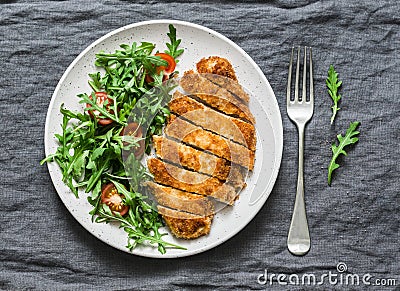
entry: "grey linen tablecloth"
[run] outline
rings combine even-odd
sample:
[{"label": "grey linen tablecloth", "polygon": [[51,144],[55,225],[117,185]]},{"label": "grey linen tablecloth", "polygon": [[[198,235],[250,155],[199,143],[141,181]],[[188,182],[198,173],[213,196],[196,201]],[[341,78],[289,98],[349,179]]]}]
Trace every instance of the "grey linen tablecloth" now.
[{"label": "grey linen tablecloth", "polygon": [[[399,229],[400,83],[399,78],[400,28],[399,1],[252,1],[186,1],[166,2],[152,1],[7,1],[0,1],[0,95],[1,119],[0,184],[1,188],[0,211],[0,288],[9,290],[22,289],[55,290],[122,289],[211,289],[332,290],[399,290]],[[179,19],[203,25],[222,33],[243,48],[262,69],[275,92],[282,115],[284,131],[284,149],[280,172],[272,194],[257,216],[238,235],[212,250],[187,258],[158,260],[135,256],[113,249],[90,234],[72,217],[57,195],[46,167],[38,164],[44,156],[44,127],[47,109],[53,92],[64,71],[77,55],[92,42],[110,31],[128,24],[151,19]],[[297,131],[286,115],[285,94],[289,54],[292,44],[313,46],[315,79],[315,113],[306,130],[305,147],[305,178],[306,202],[312,242],[311,251],[304,257],[293,257],[287,250],[286,241],[295,195],[297,163]],[[331,155],[330,145],[338,133],[344,133],[350,122],[361,121],[359,143],[348,149],[349,155],[340,159],[341,168],[337,169],[331,188],[327,184],[327,168]],[[322,286],[282,285],[275,279],[264,284],[266,270],[268,279],[272,273],[285,275],[287,280],[290,275],[314,274],[318,278],[324,274],[358,274],[360,279],[359,284],[330,283],[326,277]],[[334,64],[343,81],[341,110],[334,125],[330,126],[331,102],[325,84],[329,64]],[[380,283],[393,286],[365,286],[361,280],[364,274],[372,275],[371,285]],[[339,263],[345,263],[348,271],[340,273],[336,268]],[[392,281],[375,279],[396,279],[396,286]]]}]

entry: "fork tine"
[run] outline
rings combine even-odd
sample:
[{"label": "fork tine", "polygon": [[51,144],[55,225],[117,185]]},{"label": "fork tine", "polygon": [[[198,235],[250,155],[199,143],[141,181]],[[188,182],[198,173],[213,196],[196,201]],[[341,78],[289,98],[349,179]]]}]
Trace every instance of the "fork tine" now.
[{"label": "fork tine", "polygon": [[300,58],[300,47],[298,47],[297,58],[296,70],[295,89],[295,102],[298,102],[299,100],[299,76]]},{"label": "fork tine", "polygon": [[304,50],[304,54],[303,71],[303,75],[302,92],[302,102],[306,102],[306,96],[307,92],[306,87],[306,82],[307,62],[307,48],[305,45]]},{"label": "fork tine", "polygon": [[287,103],[288,105],[291,101],[290,99],[291,91],[291,81],[292,69],[293,57],[294,51],[294,47],[292,47],[292,50],[289,65],[288,77],[287,92]]},{"label": "fork tine", "polygon": [[310,103],[313,104],[314,100],[314,96],[313,79],[313,72],[312,55],[312,49],[310,46],[309,51],[309,75],[310,81],[309,79],[310,85],[310,94],[309,92],[310,98]]}]

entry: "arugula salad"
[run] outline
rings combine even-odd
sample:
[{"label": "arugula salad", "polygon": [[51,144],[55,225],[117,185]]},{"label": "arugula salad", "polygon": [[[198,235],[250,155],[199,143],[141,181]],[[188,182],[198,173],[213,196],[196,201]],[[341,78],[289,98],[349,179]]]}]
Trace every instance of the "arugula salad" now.
[{"label": "arugula salad", "polygon": [[171,97],[170,91],[175,87],[174,78],[177,59],[183,52],[179,47],[181,40],[176,38],[176,29],[170,24],[168,35],[170,42],[166,44],[166,51],[154,53],[155,45],[148,42],[123,44],[113,53],[100,52],[96,54],[95,65],[102,71],[89,74],[89,84],[92,90],[91,94],[83,93],[78,95],[79,101],[85,107],[83,112],[74,112],[61,106],[60,111],[63,116],[60,134],[55,135],[59,145],[55,153],[46,157],[40,163],[55,162],[60,166],[63,177],[63,181],[78,198],[78,188],[87,193],[87,198],[93,208],[90,212],[93,222],[117,222],[127,234],[128,239],[127,248],[132,251],[139,244],[155,245],[163,255],[168,247],[183,249],[183,247],[164,241],[162,237],[167,234],[159,232],[164,223],[147,197],[146,190],[140,184],[152,177],[140,161],[145,153],[150,154],[151,137],[155,134],[161,134],[162,128],[170,114],[167,105]]}]

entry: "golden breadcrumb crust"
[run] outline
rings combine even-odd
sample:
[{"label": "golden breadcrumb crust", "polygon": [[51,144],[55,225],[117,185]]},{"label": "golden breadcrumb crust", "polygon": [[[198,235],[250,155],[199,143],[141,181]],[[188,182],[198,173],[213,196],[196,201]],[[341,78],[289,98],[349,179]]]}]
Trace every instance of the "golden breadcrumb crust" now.
[{"label": "golden breadcrumb crust", "polygon": [[152,158],[147,161],[149,171],[153,174],[155,182],[185,191],[203,195],[212,197],[226,204],[232,205],[237,198],[237,192],[233,187],[213,177],[206,176],[206,175],[194,172],[178,167],[174,165],[165,163],[158,159]]},{"label": "golden breadcrumb crust", "polygon": [[166,224],[170,229],[173,234],[178,238],[189,239],[194,239],[199,237],[205,235],[209,234],[211,227],[213,216],[209,216],[203,217],[167,208],[159,205],[157,207],[159,212],[162,216]]},{"label": "golden breadcrumb crust", "polygon": [[216,56],[210,56],[212,57],[202,59],[196,64],[197,72],[200,73],[204,77],[223,88],[227,89],[231,93],[241,101],[247,104],[250,100],[250,96],[246,93],[242,87],[238,82],[232,65],[227,59]]},{"label": "golden breadcrumb crust", "polygon": [[202,150],[208,151],[217,156],[228,160],[236,164],[243,166],[251,171],[254,167],[255,152],[254,152],[243,146],[213,133],[205,130],[186,121],[181,118],[171,115],[169,121],[169,123],[165,129],[165,133],[169,136],[173,138]]},{"label": "golden breadcrumb crust", "polygon": [[202,216],[206,216],[210,215],[214,213],[214,208],[212,203],[207,197],[200,195],[187,192],[173,188],[165,186],[148,181],[143,184],[148,187],[154,196],[158,204],[174,209],[183,211]]},{"label": "golden breadcrumb crust", "polygon": [[248,147],[250,150],[255,151],[256,147],[256,138],[254,125],[247,123],[240,119],[229,116],[216,111],[209,107],[185,95],[178,91],[174,92],[173,99],[172,99],[169,104],[170,111],[187,119],[193,123],[222,136]]},{"label": "golden breadcrumb crust", "polygon": [[187,92],[194,95],[203,102],[211,107],[231,116],[236,116],[249,122],[255,125],[255,119],[246,105],[240,101],[227,90],[217,85],[193,71],[186,71],[180,81],[181,87]]}]

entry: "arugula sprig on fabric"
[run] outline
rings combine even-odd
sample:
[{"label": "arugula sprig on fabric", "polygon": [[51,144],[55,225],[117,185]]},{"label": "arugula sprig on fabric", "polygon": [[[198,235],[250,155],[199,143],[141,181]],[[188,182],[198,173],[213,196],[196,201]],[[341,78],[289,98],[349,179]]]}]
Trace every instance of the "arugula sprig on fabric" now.
[{"label": "arugula sprig on fabric", "polygon": [[336,159],[342,154],[346,156],[347,154],[344,148],[349,145],[354,144],[358,142],[358,137],[356,137],[359,133],[359,131],[355,131],[359,125],[361,123],[357,121],[350,123],[350,125],[348,129],[347,129],[344,138],[341,134],[337,135],[337,141],[338,139],[339,143],[337,146],[336,142],[332,144],[331,148],[333,153],[333,155],[328,168],[328,184],[331,185],[333,171],[340,167],[339,164],[336,163]]},{"label": "arugula sprig on fabric", "polygon": [[338,74],[335,70],[333,65],[330,65],[328,72],[328,77],[326,80],[326,84],[328,88],[328,92],[331,97],[333,101],[332,111],[331,124],[333,124],[335,118],[337,113],[340,109],[338,106],[339,100],[341,99],[341,95],[337,93],[339,88],[342,84],[342,81],[338,80]]}]

